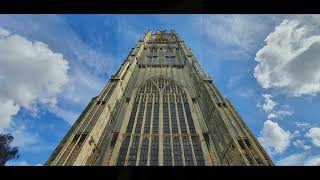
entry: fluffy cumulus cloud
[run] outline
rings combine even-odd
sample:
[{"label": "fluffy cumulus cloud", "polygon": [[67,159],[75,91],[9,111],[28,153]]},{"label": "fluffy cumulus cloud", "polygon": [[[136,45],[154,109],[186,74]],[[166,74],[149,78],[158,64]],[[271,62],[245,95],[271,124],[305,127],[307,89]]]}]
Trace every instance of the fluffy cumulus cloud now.
[{"label": "fluffy cumulus cloud", "polygon": [[[99,24],[96,17],[104,19],[104,15],[92,16],[85,16],[69,19],[69,16],[57,15],[2,15],[0,18],[0,27],[5,27],[21,35],[47,43],[51,50],[63,54],[64,58],[68,60],[70,68],[68,73],[69,81],[66,86],[63,94],[61,95],[64,100],[59,102],[58,106],[67,110],[72,110],[76,107],[79,114],[82,109],[89,101],[91,97],[96,96],[106,83],[106,79],[114,72],[114,65],[120,64],[114,60],[114,54],[109,53],[112,48],[102,49],[102,47],[107,47],[105,42],[110,41],[110,36],[119,35],[112,31],[101,31],[101,29],[108,29],[116,27],[112,22],[119,22],[113,19],[116,17],[106,16],[105,18],[110,20]],[[122,43],[114,43],[112,47],[117,47],[118,50],[124,48],[119,46]],[[63,104],[68,101],[68,105]],[[121,33],[121,36],[126,34]]]},{"label": "fluffy cumulus cloud", "polygon": [[310,138],[312,142],[315,146],[320,147],[320,128],[318,127],[314,127],[312,128],[307,132],[306,137]]},{"label": "fluffy cumulus cloud", "polygon": [[[278,107],[278,103],[276,101],[272,100],[272,95],[268,94],[263,94],[262,97],[264,98],[264,102],[262,104],[258,103],[257,106],[267,113],[268,113],[268,119],[282,119],[287,116],[289,116],[293,114],[293,112],[290,108],[290,107],[286,105],[286,106],[276,108],[277,105]],[[279,109],[280,108],[282,109]]]},{"label": "fluffy cumulus cloud", "polygon": [[10,123],[11,117],[11,116],[16,115],[20,108],[19,105],[14,104],[14,101],[10,99],[5,100],[1,100],[1,97],[0,99],[0,133],[1,131],[1,127],[8,127]]},{"label": "fluffy cumulus cloud", "polygon": [[264,122],[264,125],[262,130],[260,133],[260,137],[258,137],[258,139],[260,142],[266,149],[270,154],[276,154],[284,152],[289,146],[290,144],[291,133],[288,131],[286,131],[279,126],[278,123],[274,122],[270,120],[268,120]]},{"label": "fluffy cumulus cloud", "polygon": [[271,112],[273,109],[278,103],[276,103],[276,102],[272,100],[272,96],[269,94],[263,94],[264,102],[262,105],[259,104],[256,106],[260,107],[267,113]]},{"label": "fluffy cumulus cloud", "polygon": [[62,54],[51,51],[47,45],[47,44],[37,41],[33,42],[20,35],[12,33],[8,30],[0,28],[0,119],[0,131],[8,127],[11,119],[17,113],[21,107],[32,112],[37,112],[37,104],[43,104],[53,106],[57,103],[57,95],[62,91],[64,86],[68,81],[68,71],[69,67],[68,62],[64,59]]},{"label": "fluffy cumulus cloud", "polygon": [[286,19],[277,26],[273,32],[269,34],[265,40],[266,45],[256,53],[255,59],[258,63],[255,68],[254,75],[257,80],[262,87],[267,89],[270,88],[278,89],[282,92],[296,97],[304,95],[315,95],[320,92],[320,63],[319,59],[320,43],[320,33],[319,28],[308,21],[301,21],[298,19],[292,19],[290,20]]}]

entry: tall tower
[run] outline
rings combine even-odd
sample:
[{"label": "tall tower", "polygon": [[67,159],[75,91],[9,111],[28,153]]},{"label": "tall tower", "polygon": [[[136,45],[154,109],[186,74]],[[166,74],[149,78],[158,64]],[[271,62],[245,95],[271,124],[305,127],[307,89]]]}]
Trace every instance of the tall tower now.
[{"label": "tall tower", "polygon": [[159,31],[153,32],[149,30],[132,50],[117,72],[103,89],[99,96],[93,98],[47,161],[45,165],[103,165],[112,166],[116,165],[123,166],[187,166],[242,165],[246,166],[255,165],[273,165],[273,163],[230,102],[222,96],[210,78],[203,70],[191,52],[175,31]]}]

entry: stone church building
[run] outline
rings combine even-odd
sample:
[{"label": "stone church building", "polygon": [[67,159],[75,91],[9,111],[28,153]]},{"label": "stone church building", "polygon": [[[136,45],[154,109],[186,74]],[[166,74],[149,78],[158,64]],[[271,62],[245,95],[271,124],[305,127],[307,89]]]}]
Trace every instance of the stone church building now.
[{"label": "stone church building", "polygon": [[46,162],[47,166],[186,166],[264,166],[273,165],[271,160],[233,106],[230,101],[223,97],[211,79],[204,71],[190,50],[175,31],[159,31],[153,32],[149,30],[130,52],[118,71],[114,74],[98,96],[93,98]]}]

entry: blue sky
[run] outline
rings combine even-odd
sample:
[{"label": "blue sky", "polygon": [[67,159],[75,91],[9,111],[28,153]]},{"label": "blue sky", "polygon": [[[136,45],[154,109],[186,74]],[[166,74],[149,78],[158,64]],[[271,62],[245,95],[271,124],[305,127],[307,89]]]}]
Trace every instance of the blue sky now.
[{"label": "blue sky", "polygon": [[252,131],[267,150],[276,165],[320,165],[320,128],[318,107],[320,107],[320,62],[318,58],[320,50],[320,16],[314,15],[0,15],[0,132],[11,132],[15,137],[14,144],[20,147],[21,157],[15,161],[10,161],[7,165],[43,165],[49,156],[92,97],[98,94],[113,73],[117,70],[132,48],[148,29],[156,30],[158,29],[175,30],[190,48],[204,69],[213,79],[222,94],[229,98]]}]

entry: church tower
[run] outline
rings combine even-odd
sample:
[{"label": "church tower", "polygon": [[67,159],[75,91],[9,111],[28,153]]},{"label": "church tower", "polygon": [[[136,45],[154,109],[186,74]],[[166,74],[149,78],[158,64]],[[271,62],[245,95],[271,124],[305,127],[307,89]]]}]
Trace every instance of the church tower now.
[{"label": "church tower", "polygon": [[45,165],[61,165],[66,166],[71,165],[80,166],[78,165],[133,166],[246,166],[273,165],[272,161],[229,101],[221,95],[211,78],[205,73],[192,53],[175,31],[159,31],[153,32],[149,30],[131,51],[115,75],[111,76],[110,80],[98,96],[93,98],[47,161]]}]

